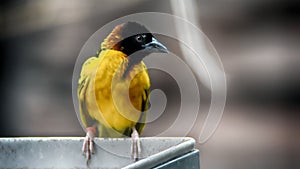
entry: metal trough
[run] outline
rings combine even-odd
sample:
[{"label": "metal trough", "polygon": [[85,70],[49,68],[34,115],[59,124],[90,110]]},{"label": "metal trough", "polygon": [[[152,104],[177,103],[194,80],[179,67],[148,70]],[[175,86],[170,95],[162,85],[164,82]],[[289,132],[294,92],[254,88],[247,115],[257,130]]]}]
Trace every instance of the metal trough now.
[{"label": "metal trough", "polygon": [[[130,148],[131,138],[95,138],[95,152],[90,163],[89,168],[104,168],[108,169],[113,168],[144,168],[157,168],[161,169],[170,168],[184,168],[199,169],[199,151],[194,149],[195,140],[188,137],[165,137],[161,138],[157,137],[141,138],[141,157],[144,158],[134,163],[130,156]],[[0,168],[49,168],[53,169],[58,168],[87,168],[85,158],[81,152],[82,143],[84,138],[80,137],[57,137],[35,138],[30,137],[26,138],[0,138]]]}]

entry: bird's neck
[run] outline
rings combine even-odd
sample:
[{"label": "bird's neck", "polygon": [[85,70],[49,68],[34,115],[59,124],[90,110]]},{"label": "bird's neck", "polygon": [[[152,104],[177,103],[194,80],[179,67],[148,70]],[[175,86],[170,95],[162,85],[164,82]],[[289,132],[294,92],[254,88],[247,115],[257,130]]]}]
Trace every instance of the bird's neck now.
[{"label": "bird's neck", "polygon": [[131,71],[133,70],[135,66],[141,64],[142,60],[134,60],[129,57],[128,57],[124,72],[122,77],[123,77],[124,80],[127,76],[129,76]]},{"label": "bird's neck", "polygon": [[99,54],[99,58],[101,58],[103,64],[108,66],[111,68],[108,70],[112,70],[113,72],[118,74],[117,78],[118,77],[122,78],[123,80],[127,78],[128,76],[132,76],[131,75],[132,70],[142,64],[142,56],[140,60],[138,57],[139,56],[128,56],[122,52],[115,50],[104,50]]}]

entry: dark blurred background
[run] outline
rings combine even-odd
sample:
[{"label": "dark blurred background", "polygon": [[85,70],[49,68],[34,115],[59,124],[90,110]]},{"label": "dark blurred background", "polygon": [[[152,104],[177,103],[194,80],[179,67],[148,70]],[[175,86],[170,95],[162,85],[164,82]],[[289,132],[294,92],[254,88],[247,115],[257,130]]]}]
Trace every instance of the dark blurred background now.
[{"label": "dark blurred background", "polygon": [[[196,11],[201,28],[213,43],[221,58],[228,78],[228,89],[227,102],[223,118],[216,132],[210,140],[204,144],[196,146],[200,149],[201,169],[231,169],[248,168],[293,169],[300,168],[300,101],[300,2],[295,0],[195,0],[198,10]],[[53,0],[12,0],[1,1],[0,12],[1,80],[0,86],[1,94],[0,137],[21,136],[84,136],[85,134],[78,121],[74,109],[72,98],[72,75],[75,62],[81,48],[89,37],[102,26],[111,21],[122,16],[138,12],[157,12],[172,13],[172,8],[169,1],[151,0],[115,0],[91,1],[71,0],[67,1]],[[194,133],[199,132],[197,123],[188,136],[197,137]],[[160,127],[158,122],[153,128],[148,127],[148,134]],[[167,85],[168,76],[160,74],[164,78]],[[168,104],[172,106],[172,99]],[[172,115],[168,119],[175,119]]]}]

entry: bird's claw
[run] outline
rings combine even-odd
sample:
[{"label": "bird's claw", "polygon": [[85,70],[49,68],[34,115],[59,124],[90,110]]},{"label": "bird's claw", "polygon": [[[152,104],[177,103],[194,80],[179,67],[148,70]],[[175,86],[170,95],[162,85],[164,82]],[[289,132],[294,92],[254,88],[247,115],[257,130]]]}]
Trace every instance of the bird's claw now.
[{"label": "bird's claw", "polygon": [[85,155],[87,160],[86,163],[88,165],[91,158],[91,154],[94,154],[94,139],[96,131],[95,128],[91,127],[90,127],[86,129],[86,136],[83,143],[82,151],[83,155]]},{"label": "bird's claw", "polygon": [[136,129],[134,128],[133,127],[133,131],[131,135],[131,157],[134,161],[138,161],[140,153],[141,153],[141,149],[139,135]]}]

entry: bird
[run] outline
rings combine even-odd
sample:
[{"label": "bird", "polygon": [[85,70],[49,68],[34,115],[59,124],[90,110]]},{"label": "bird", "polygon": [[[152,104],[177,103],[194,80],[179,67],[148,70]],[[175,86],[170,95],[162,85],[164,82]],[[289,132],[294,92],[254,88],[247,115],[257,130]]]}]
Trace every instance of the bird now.
[{"label": "bird", "polygon": [[168,53],[168,49],[154,37],[154,35],[143,25],[137,22],[130,22],[132,21],[116,25],[100,45],[100,50],[96,52],[95,56],[90,57],[83,63],[78,83],[77,93],[79,102],[80,121],[86,130],[86,135],[83,144],[82,151],[86,156],[86,163],[88,164],[92,154],[94,154],[94,137],[112,138],[131,137],[131,157],[137,162],[141,150],[139,137],[145,126],[149,104],[150,80],[147,68],[142,59],[153,53]]}]

